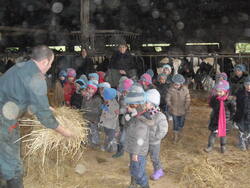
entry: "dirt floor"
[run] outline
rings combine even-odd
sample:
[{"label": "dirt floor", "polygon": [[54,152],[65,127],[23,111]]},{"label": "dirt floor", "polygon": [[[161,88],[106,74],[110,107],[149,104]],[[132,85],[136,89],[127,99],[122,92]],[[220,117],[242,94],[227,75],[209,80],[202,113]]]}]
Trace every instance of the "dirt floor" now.
[{"label": "dirt floor", "polygon": [[[161,159],[166,175],[158,181],[150,181],[150,188],[177,188],[188,187],[192,188],[209,187],[222,188],[231,187],[246,188],[250,187],[250,151],[243,152],[236,147],[237,143],[237,130],[232,130],[228,137],[227,152],[221,155],[218,140],[213,151],[208,154],[203,151],[207,144],[207,140],[209,133],[207,128],[210,111],[205,99],[205,94],[196,92],[195,94],[192,94],[192,105],[189,113],[187,117],[185,126],[181,138],[177,144],[173,144],[172,139],[172,122],[170,122],[168,136],[162,141],[161,152]],[[111,153],[102,152],[100,150],[86,149],[83,155],[79,156],[79,161],[61,160],[56,164],[55,157],[48,160],[44,168],[39,168],[39,156],[33,161],[25,160],[25,179],[24,177],[25,188],[124,188],[128,187],[130,180],[128,168],[129,161],[127,154],[121,158],[113,159]],[[79,162],[86,167],[86,172],[82,175],[77,174],[74,169]],[[147,169],[148,175],[152,174],[152,164],[148,158]]]}]

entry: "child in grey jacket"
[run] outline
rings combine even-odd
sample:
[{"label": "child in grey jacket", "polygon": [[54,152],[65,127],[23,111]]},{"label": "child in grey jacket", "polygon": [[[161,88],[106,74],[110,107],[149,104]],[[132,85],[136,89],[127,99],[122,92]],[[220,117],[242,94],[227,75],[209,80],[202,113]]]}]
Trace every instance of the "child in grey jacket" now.
[{"label": "child in grey jacket", "polygon": [[130,165],[131,183],[129,187],[132,188],[139,186],[143,188],[149,188],[148,179],[146,172],[146,158],[148,153],[149,145],[149,126],[154,124],[143,115],[146,111],[144,107],[145,107],[145,93],[143,89],[140,85],[136,84],[131,87],[129,92],[125,98],[125,103],[129,105],[128,110],[135,109],[140,109],[139,111],[137,110],[137,115],[132,117],[130,121],[127,131],[125,146],[125,150],[130,154]]},{"label": "child in grey jacket", "polygon": [[161,112],[159,107],[160,101],[160,93],[155,89],[151,89],[146,92],[146,108],[148,113],[150,113],[150,116],[154,122],[154,126],[150,127],[149,138],[149,152],[151,160],[153,164],[154,169],[154,173],[150,176],[152,180],[157,180],[161,178],[164,174],[160,161],[160,150],[161,140],[166,136],[168,129],[168,122],[165,115]]},{"label": "child in grey jacket", "polygon": [[115,89],[111,88],[104,88],[102,98],[103,96],[104,102],[101,106],[102,112],[100,119],[99,125],[103,127],[104,127],[104,132],[106,137],[105,139],[104,146],[104,150],[109,152],[113,152],[114,151],[115,139],[115,133],[118,127],[119,123],[118,119],[119,111],[119,105],[116,100],[117,92]]}]

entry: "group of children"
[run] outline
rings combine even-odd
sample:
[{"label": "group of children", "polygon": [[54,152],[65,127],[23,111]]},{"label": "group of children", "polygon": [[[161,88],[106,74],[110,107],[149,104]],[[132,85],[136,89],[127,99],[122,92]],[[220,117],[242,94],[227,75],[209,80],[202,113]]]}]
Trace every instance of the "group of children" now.
[{"label": "group of children", "polygon": [[[92,147],[99,148],[104,151],[112,152],[116,152],[112,157],[114,158],[121,157],[126,150],[129,154],[130,158],[130,167],[131,181],[130,188],[134,188],[139,186],[145,188],[149,187],[148,180],[145,168],[147,155],[149,155],[153,164],[154,169],[154,173],[150,176],[152,180],[157,180],[164,176],[164,172],[160,162],[160,149],[161,141],[166,135],[168,131],[168,122],[173,120],[173,128],[174,134],[173,139],[174,143],[178,142],[185,122],[185,118],[190,106],[190,96],[188,88],[185,84],[185,78],[180,74],[172,74],[172,67],[167,64],[162,67],[162,73],[158,74],[157,80],[151,80],[154,76],[154,72],[149,70],[141,76],[139,80],[132,80],[124,75],[120,78],[117,88],[111,88],[109,83],[104,81],[105,73],[101,72],[91,73],[87,76],[82,74],[77,80],[76,75],[74,70],[69,68],[65,71],[61,71],[59,75],[59,79],[56,85],[62,89],[59,93],[64,95],[61,104],[65,104],[74,108],[85,110],[84,118],[88,120],[88,124],[90,129],[89,142]],[[225,152],[226,134],[228,128],[233,125],[232,120],[236,121],[239,128],[240,138],[240,146],[244,151],[250,144],[250,78],[244,74],[244,66],[240,64],[235,67],[235,81],[229,84],[226,73],[219,73],[216,78],[216,82],[214,87],[211,92],[209,103],[212,109],[210,117],[209,129],[211,133],[209,136],[208,147],[204,150],[208,152],[212,151],[216,136],[220,137],[221,145],[221,152]],[[101,141],[99,134],[102,130],[105,135],[104,141]],[[238,90],[230,90],[230,85]],[[232,93],[236,93],[234,98],[229,95]],[[243,74],[238,72],[243,70]]]},{"label": "group of children", "polygon": [[226,135],[230,129],[236,127],[239,131],[239,146],[241,150],[245,151],[246,149],[250,149],[250,85],[250,76],[247,75],[245,65],[243,64],[237,64],[234,70],[234,74],[231,79],[232,80],[227,81],[228,77],[227,77],[226,73],[220,73],[216,75],[215,85],[211,92],[209,99],[209,104],[212,109],[212,111],[210,116],[209,129],[211,131],[208,140],[208,145],[205,149],[206,152],[211,152],[215,143],[216,137],[220,138],[221,151],[223,154],[226,150]]}]

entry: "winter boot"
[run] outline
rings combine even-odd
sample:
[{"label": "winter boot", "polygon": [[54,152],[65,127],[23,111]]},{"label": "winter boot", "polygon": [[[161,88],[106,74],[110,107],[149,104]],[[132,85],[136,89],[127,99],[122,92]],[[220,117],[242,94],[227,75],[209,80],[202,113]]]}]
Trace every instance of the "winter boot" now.
[{"label": "winter boot", "polygon": [[165,175],[162,169],[158,169],[160,170],[156,170],[151,176],[152,181],[153,180],[157,180],[164,176]]},{"label": "winter boot", "polygon": [[215,142],[216,136],[215,134],[211,133],[208,140],[208,147],[203,150],[208,153],[212,151],[213,147]]},{"label": "winter boot", "polygon": [[141,186],[141,188],[150,188],[149,185],[149,184],[144,185],[146,186]]},{"label": "winter boot", "polygon": [[112,155],[112,158],[118,158],[122,156],[123,156],[124,152],[123,145],[119,144],[117,146],[117,150],[116,154]]},{"label": "winter boot", "polygon": [[7,188],[24,188],[23,183],[23,181],[22,176],[17,176],[19,177],[16,177],[12,179],[7,181]]},{"label": "winter boot", "polygon": [[221,153],[225,153],[226,151],[226,146],[225,145],[221,145]]},{"label": "winter boot", "polygon": [[132,175],[131,178],[131,182],[128,188],[137,188],[137,185],[134,177]]},{"label": "winter boot", "polygon": [[244,133],[242,132],[240,132],[239,139],[239,148],[243,151],[245,151],[247,149],[246,146],[246,142],[244,137]]},{"label": "winter boot", "polygon": [[0,179],[0,188],[7,188],[7,184],[6,180],[5,180],[1,178]]},{"label": "winter boot", "polygon": [[174,143],[177,143],[178,141],[178,131],[174,131],[173,140]]}]

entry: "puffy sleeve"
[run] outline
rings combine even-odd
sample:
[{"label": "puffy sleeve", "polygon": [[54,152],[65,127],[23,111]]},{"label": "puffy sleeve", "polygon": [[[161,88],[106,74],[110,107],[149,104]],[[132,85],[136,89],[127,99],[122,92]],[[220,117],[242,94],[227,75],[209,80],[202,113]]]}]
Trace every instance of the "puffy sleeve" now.
[{"label": "puffy sleeve", "polygon": [[37,74],[33,76],[27,84],[27,90],[28,96],[26,97],[29,97],[30,107],[31,111],[36,115],[38,119],[45,127],[53,129],[57,128],[58,124],[59,125],[57,121],[49,108],[49,104],[47,94],[47,87],[45,79],[42,78],[42,75],[38,74]]}]

